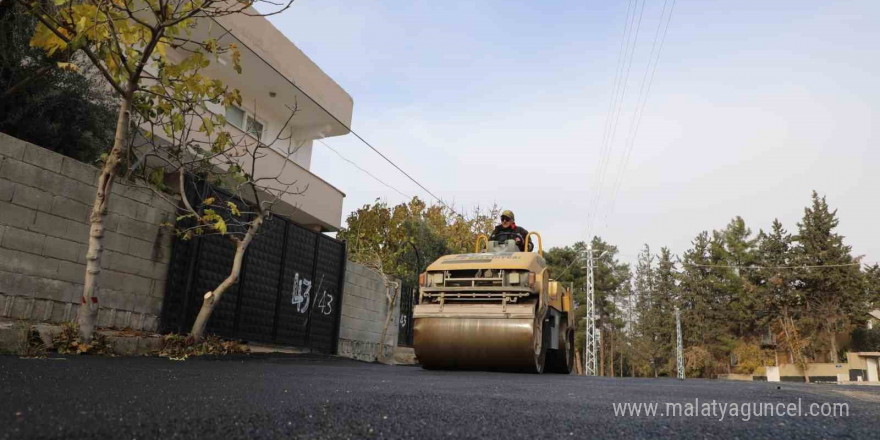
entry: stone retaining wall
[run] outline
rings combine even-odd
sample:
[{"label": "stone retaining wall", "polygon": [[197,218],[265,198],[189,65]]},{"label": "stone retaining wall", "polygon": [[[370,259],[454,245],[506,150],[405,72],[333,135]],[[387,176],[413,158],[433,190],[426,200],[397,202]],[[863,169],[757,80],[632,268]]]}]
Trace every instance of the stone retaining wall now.
[{"label": "stone retaining wall", "polygon": [[[0,133],[0,317],[50,322],[74,321],[82,293],[89,231],[88,216],[95,196],[98,168]],[[173,206],[146,190],[118,182],[114,184],[108,212],[98,296],[99,308],[98,326],[154,331],[157,326],[171,251],[172,232],[158,225],[174,220]]]},{"label": "stone retaining wall", "polygon": [[[379,273],[360,264],[349,261],[346,266],[344,295],[337,353],[342,356],[368,361],[375,361],[383,326],[385,322],[388,304],[383,279]],[[386,356],[391,357],[397,344],[398,334],[398,322],[400,311],[398,286],[398,298],[395,304],[393,315],[387,331],[384,347]]]}]

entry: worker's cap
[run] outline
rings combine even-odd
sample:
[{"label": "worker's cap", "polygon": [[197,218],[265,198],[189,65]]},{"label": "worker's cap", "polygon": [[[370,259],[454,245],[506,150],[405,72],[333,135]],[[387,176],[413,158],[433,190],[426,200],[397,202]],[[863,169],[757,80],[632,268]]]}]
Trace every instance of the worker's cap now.
[{"label": "worker's cap", "polygon": [[515,217],[513,212],[510,210],[504,210],[501,214],[502,217],[506,217],[510,218],[511,221],[515,221]]}]

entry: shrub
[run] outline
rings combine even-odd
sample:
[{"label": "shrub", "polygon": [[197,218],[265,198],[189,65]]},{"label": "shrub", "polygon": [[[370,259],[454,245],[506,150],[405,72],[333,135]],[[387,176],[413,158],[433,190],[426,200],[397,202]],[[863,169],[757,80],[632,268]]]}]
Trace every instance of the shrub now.
[{"label": "shrub", "polygon": [[880,351],[880,329],[875,329],[857,328],[852,333],[852,347],[854,351],[867,352],[873,352]]},{"label": "shrub", "polygon": [[706,377],[713,367],[715,363],[712,355],[706,348],[699,346],[686,347],[684,355],[685,357],[685,368],[687,377]]},{"label": "shrub", "polygon": [[736,358],[737,362],[733,370],[736,374],[750,374],[757,368],[764,365],[764,360],[765,354],[757,344],[745,342],[737,342],[737,343],[732,353]]}]

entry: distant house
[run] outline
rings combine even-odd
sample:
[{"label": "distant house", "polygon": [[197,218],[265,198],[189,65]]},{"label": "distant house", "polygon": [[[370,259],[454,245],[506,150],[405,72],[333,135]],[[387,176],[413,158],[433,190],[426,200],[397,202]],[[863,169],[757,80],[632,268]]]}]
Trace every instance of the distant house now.
[{"label": "distant house", "polygon": [[[351,96],[337,84],[264,17],[234,14],[214,19],[199,19],[191,37],[195,39],[216,38],[221,46],[236,43],[241,53],[242,74],[234,72],[231,60],[224,55],[202,72],[241,92],[242,106],[226,108],[209,103],[208,110],[225,116],[233,135],[249,136],[255,140],[267,142],[274,139],[291,114],[290,106],[296,104],[297,112],[281,137],[294,137],[280,145],[271,145],[277,157],[260,159],[255,177],[281,175],[279,180],[286,182],[296,181],[299,189],[307,189],[303,194],[281,197],[285,203],[274,206],[275,211],[317,232],[336,232],[341,226],[344,193],[310,171],[314,139],[348,134],[351,122],[353,103]],[[290,141],[298,147],[294,154],[287,156]],[[169,51],[169,58],[184,57],[182,53],[173,54]]]}]

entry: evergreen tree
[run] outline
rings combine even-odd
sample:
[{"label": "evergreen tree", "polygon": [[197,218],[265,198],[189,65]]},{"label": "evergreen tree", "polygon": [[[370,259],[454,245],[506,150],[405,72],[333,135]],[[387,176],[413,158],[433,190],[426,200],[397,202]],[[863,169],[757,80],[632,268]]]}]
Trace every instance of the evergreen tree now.
[{"label": "evergreen tree", "polygon": [[793,258],[792,251],[792,237],[784,228],[779,219],[774,219],[769,233],[760,232],[758,238],[758,258],[756,262],[760,267],[755,273],[757,288],[757,302],[761,310],[756,316],[758,325],[766,329],[768,336],[772,336],[773,328],[777,328],[784,336],[783,342],[789,353],[789,361],[798,363],[802,368],[806,368],[806,360],[803,351],[804,342],[801,338],[802,331],[798,323],[802,317],[804,303],[795,288],[797,280],[791,268]]},{"label": "evergreen tree", "polygon": [[756,317],[756,321],[760,326],[765,327],[770,325],[781,317],[797,314],[803,304],[799,299],[794,288],[796,281],[793,271],[789,268],[792,263],[792,237],[784,228],[779,219],[774,219],[769,233],[760,232],[758,238],[758,257],[756,261],[760,268],[755,271],[758,289],[757,302],[761,311]]},{"label": "evergreen tree", "polygon": [[857,313],[863,313],[867,305],[867,299],[862,285],[859,267],[851,255],[851,247],[844,244],[842,235],[834,232],[839,223],[836,210],[830,210],[824,196],[820,198],[814,190],[812,197],[812,206],[805,208],[802,222],[798,223],[799,232],[796,238],[797,244],[794,249],[794,259],[796,264],[802,267],[797,271],[799,292],[803,295],[808,312],[820,331],[824,332],[828,342],[827,350],[829,362],[838,362],[838,353],[836,333],[849,329],[852,316]]},{"label": "evergreen tree", "polygon": [[655,258],[649,247],[646,243],[639,254],[633,278],[633,287],[632,291],[634,307],[632,319],[634,324],[630,341],[632,349],[633,369],[641,375],[653,374],[652,366],[653,356],[649,353],[653,346],[651,335],[652,321],[655,317],[652,310],[652,302],[655,280]]},{"label": "evergreen tree", "polygon": [[871,309],[875,309],[880,308],[880,264],[875,263],[871,266],[865,268],[864,276],[866,288],[866,299]]},{"label": "evergreen tree", "polygon": [[731,327],[737,337],[743,337],[753,335],[761,331],[756,325],[756,316],[758,312],[758,305],[756,301],[757,293],[753,276],[755,272],[749,269],[754,264],[756,239],[751,238],[752,231],[747,228],[743,219],[737,215],[721,233],[724,246],[725,262],[730,266],[734,266],[725,272],[731,293],[729,306],[731,323]]},{"label": "evergreen tree", "polygon": [[[656,270],[651,270],[650,276],[653,280],[651,291],[640,293],[638,305],[639,321],[637,327],[639,335],[639,342],[638,347],[647,358],[652,374],[656,377],[662,374],[670,374],[675,359],[674,352],[675,324],[674,313],[674,306],[677,299],[677,292],[675,268],[672,255],[668,248],[663,247],[658,260],[658,266]],[[642,273],[637,275],[637,279],[646,275]],[[643,269],[641,263],[638,269]]]},{"label": "evergreen tree", "polygon": [[716,320],[713,315],[716,310],[714,303],[712,272],[709,250],[710,243],[707,231],[702,231],[692,242],[692,248],[685,252],[682,257],[682,271],[680,278],[683,337],[684,342],[689,346],[696,345],[705,346],[714,339],[712,334],[720,329],[714,325]]}]

